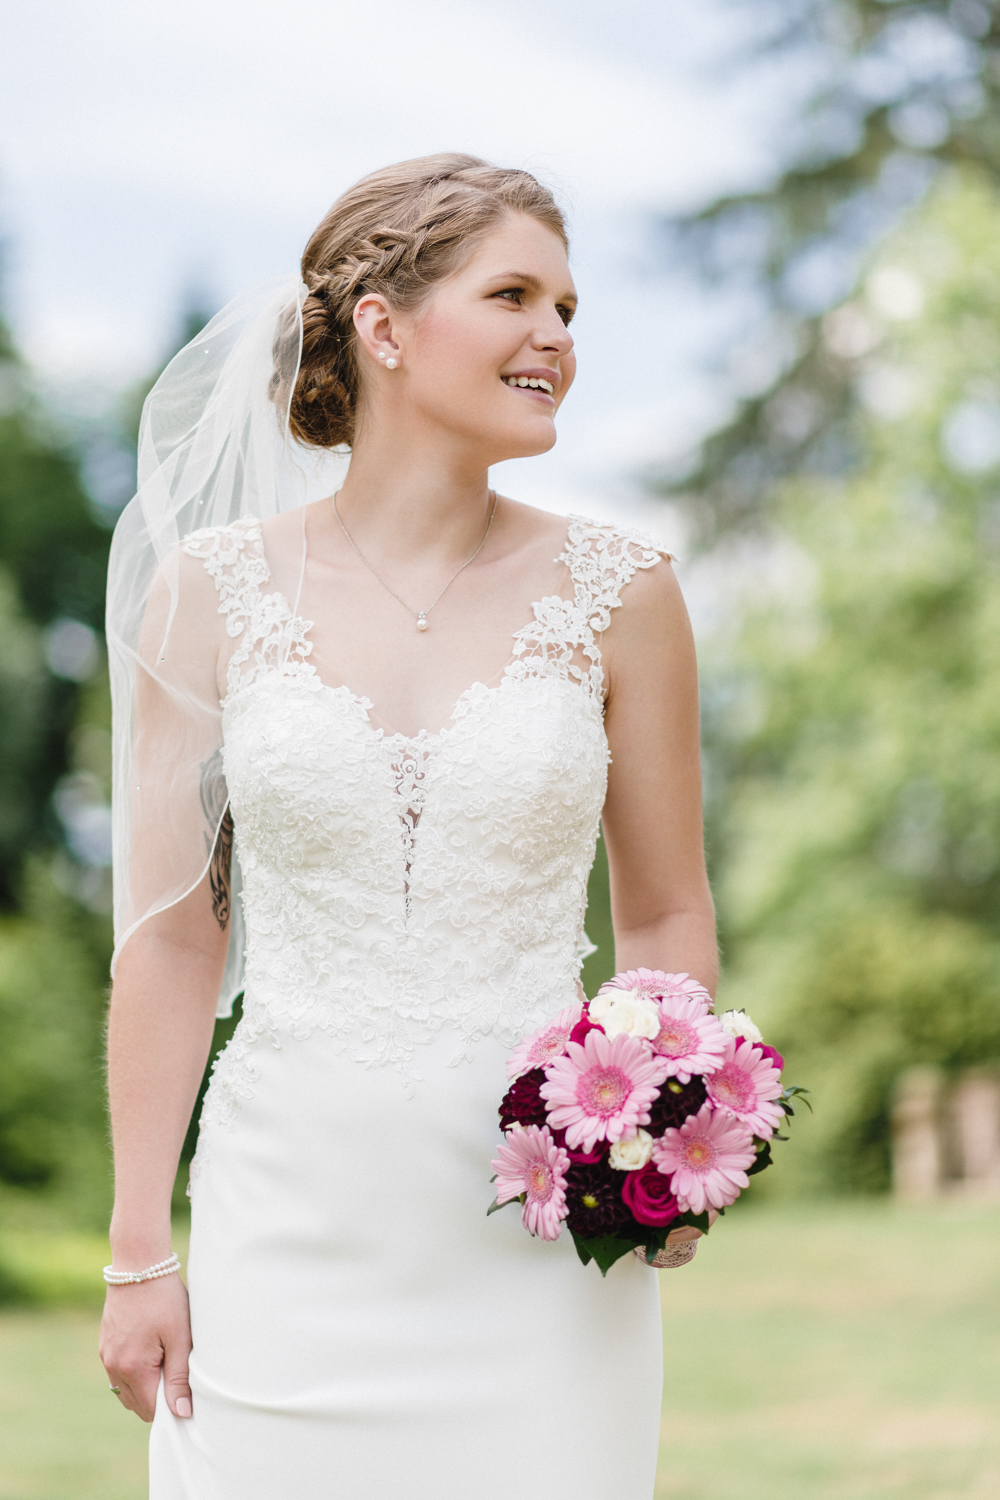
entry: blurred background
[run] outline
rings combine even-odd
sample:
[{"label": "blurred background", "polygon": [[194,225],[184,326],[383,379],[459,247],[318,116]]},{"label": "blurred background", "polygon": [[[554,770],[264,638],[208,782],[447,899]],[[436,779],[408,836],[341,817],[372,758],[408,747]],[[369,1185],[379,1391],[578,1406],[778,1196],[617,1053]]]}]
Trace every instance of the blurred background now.
[{"label": "blurred background", "polygon": [[[793,1484],[819,1500],[994,1498],[1000,1491],[1000,427],[1000,15],[991,0],[590,0],[386,1],[375,11],[338,0],[145,0],[39,1],[7,19],[0,79],[0,1500],[132,1500],[144,1493],[144,1431],[111,1402],[94,1351],[111,1190],[100,1056],[110,950],[109,704],[101,620],[110,529],[134,487],[134,446],[143,397],[166,359],[244,284],[289,268],[332,199],[365,170],[443,148],[528,167],[555,188],[572,222],[580,374],[551,455],[499,467],[493,482],[531,504],[644,525],[677,554],[701,655],[709,851],[723,939],[725,1006],[744,1006],[787,1057],[786,1077],[813,1090],[777,1160],[682,1275],[661,1275],[668,1365],[658,1500],[754,1500]],[[589,992],[613,969],[603,855],[591,880]],[[184,1167],[176,1191],[178,1242],[185,1237]]]}]

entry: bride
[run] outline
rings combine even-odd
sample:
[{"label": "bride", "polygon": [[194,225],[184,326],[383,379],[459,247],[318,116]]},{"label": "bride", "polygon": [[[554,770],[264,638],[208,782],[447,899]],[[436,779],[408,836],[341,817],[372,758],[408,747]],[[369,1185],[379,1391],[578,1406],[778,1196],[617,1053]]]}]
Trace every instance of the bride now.
[{"label": "bride", "polygon": [[[647,965],[715,981],[714,920],[702,854],[696,676],[688,619],[669,562],[644,535],[540,512],[490,490],[490,465],[550,450],[576,367],[571,326],[576,304],[563,217],[534,177],[457,154],[393,165],[362,180],[335,204],[307,244],[299,277],[277,279],[236,298],[167,368],[144,411],[139,491],[117,527],[108,590],[116,739],[117,952],[109,1031],[109,1081],[117,1182],[101,1354],[117,1399],[152,1425],[152,1500],[503,1500],[651,1500],[663,1371],[657,1276],[633,1255],[602,1277],[579,1263],[569,1233],[552,1245],[526,1236],[515,1214],[486,1217],[507,1056],[520,1037],[578,998],[586,884],[601,820],[610,859],[617,968]],[[192,1225],[186,1290],[170,1242],[170,1190],[211,1041],[220,989],[223,1013],[243,989],[243,1018],[214,1068],[191,1175]],[[650,353],[642,327],[626,327],[607,382],[640,384]],[[601,1195],[590,1190],[569,1199],[582,1230],[601,1233]]]}]

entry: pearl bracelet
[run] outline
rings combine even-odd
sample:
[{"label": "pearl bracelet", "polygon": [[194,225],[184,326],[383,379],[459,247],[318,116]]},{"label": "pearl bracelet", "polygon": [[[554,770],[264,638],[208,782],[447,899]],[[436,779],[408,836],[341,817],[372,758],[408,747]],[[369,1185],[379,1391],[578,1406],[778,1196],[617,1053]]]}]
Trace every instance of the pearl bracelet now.
[{"label": "pearl bracelet", "polygon": [[105,1267],[103,1273],[105,1282],[111,1285],[121,1285],[144,1282],[166,1276],[180,1271],[180,1261],[175,1251],[168,1258],[139,1272],[116,1271],[112,1266]]}]

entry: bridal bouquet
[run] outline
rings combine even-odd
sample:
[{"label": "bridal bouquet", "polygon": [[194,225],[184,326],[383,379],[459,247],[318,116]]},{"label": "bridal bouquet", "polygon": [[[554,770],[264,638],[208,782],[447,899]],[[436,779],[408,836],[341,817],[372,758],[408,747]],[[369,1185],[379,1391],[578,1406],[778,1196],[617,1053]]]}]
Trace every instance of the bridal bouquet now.
[{"label": "bridal bouquet", "polygon": [[566,1223],[584,1265],[594,1259],[603,1275],[618,1258],[634,1250],[652,1263],[672,1230],[690,1224],[707,1233],[711,1209],[722,1213],[771,1161],[771,1145],[802,1089],[782,1086],[783,1060],[742,1010],[713,1015],[710,994],[689,976],[641,968],[614,976],[591,1001],[568,1007],[555,1020],[520,1043],[508,1061],[509,1088],[498,1110],[506,1139],[492,1164],[498,1193],[488,1212],[519,1200],[525,1229],[543,1239],[556,1240]]}]

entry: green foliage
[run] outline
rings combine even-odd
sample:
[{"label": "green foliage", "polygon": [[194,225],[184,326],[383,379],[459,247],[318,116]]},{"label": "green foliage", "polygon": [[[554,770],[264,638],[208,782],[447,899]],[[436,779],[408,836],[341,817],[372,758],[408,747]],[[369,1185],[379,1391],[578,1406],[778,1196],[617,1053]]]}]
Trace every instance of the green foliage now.
[{"label": "green foliage", "polygon": [[26,913],[0,920],[0,1181],[7,1185],[4,1207],[17,1214],[18,1190],[45,1188],[57,1193],[66,1210],[77,1223],[102,1224],[108,1210],[110,1183],[107,1160],[102,1060],[104,1003],[107,984],[108,933],[95,931],[95,918],[53,886],[43,866],[36,864],[29,872]]},{"label": "green foliage", "polygon": [[758,524],[779,479],[805,471],[837,475],[856,460],[859,442],[850,379],[824,355],[822,312],[847,292],[861,260],[945,168],[976,163],[993,175],[1000,174],[1000,22],[994,0],[904,0],[781,0],[768,7],[757,7],[766,50],[785,54],[788,71],[819,68],[819,83],[802,116],[786,134],[784,168],[762,189],[721,198],[699,213],[671,224],[682,258],[709,277],[744,286],[758,313],[737,361],[742,396],[730,420],[705,441],[688,471],[664,480],[662,488],[683,502],[703,545],[732,530]]},{"label": "green foliage", "polygon": [[[886,1186],[888,1169],[888,1112],[894,1079],[913,1062],[957,1067],[1000,1056],[1000,511],[997,498],[1000,426],[1000,198],[989,179],[969,170],[949,177],[882,248],[860,293],[825,322],[822,356],[858,395],[859,460],[841,480],[806,475],[786,484],[774,502],[773,518],[794,546],[799,589],[747,614],[733,655],[709,671],[708,739],[720,792],[713,813],[715,860],[729,974],[726,1003],[744,1005],[786,1056],[789,1073],[812,1086],[817,1116],[799,1136],[780,1177],[868,1190]],[[906,292],[889,317],[883,295],[887,286]],[[840,336],[846,326],[860,333],[852,347]]]}]

